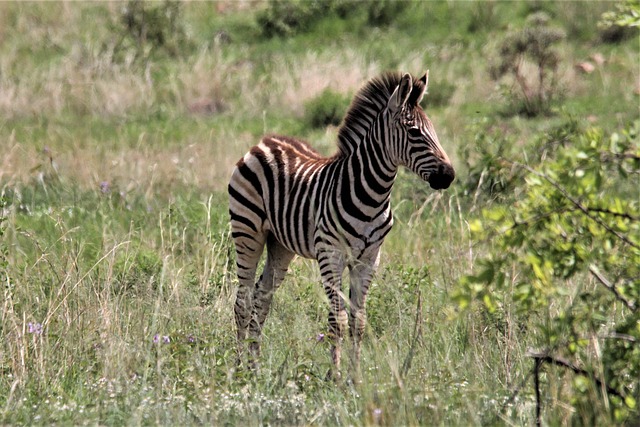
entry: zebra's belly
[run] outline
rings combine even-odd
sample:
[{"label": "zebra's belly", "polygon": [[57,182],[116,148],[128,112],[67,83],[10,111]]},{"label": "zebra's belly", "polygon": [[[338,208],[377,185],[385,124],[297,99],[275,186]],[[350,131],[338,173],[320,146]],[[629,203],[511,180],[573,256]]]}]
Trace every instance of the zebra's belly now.
[{"label": "zebra's belly", "polygon": [[306,258],[315,259],[316,255],[315,247],[313,240],[315,227],[309,223],[301,224],[291,221],[291,223],[283,225],[273,221],[269,221],[265,225],[268,230],[283,247],[299,256]]}]

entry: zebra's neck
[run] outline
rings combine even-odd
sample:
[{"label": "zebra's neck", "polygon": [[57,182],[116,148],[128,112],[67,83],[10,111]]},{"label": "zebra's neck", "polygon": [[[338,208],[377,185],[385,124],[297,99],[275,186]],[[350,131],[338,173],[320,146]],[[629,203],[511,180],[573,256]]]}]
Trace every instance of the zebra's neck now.
[{"label": "zebra's neck", "polygon": [[[352,198],[357,201],[357,205],[361,211],[371,218],[377,217],[382,211],[388,207],[391,190],[397,174],[397,167],[391,160],[385,148],[373,132],[369,132],[358,145],[355,151],[345,156],[343,164],[343,176],[349,182],[349,192]],[[343,182],[343,191],[346,189]]]}]

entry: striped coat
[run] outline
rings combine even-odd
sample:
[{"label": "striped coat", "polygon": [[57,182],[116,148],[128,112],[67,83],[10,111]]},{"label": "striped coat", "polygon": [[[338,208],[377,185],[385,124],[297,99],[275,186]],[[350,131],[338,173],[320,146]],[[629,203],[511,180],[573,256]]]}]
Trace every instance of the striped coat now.
[{"label": "striped coat", "polygon": [[[235,308],[240,363],[248,340],[252,362],[259,355],[261,332],[274,293],[284,278],[289,264],[295,255],[317,259],[324,288],[330,303],[329,318],[329,335],[332,341],[332,356],[336,374],[341,360],[341,344],[348,325],[354,341],[354,360],[359,366],[361,342],[366,322],[365,301],[368,288],[378,263],[380,246],[393,224],[390,202],[391,190],[400,166],[408,167],[436,189],[446,189],[454,179],[454,170],[439,142],[432,124],[419,104],[427,87],[428,73],[420,79],[393,73],[370,80],[357,94],[338,133],[338,152],[330,157],[324,157],[304,142],[290,137],[267,136],[238,161],[229,184],[231,228],[236,250],[239,283]],[[342,272],[349,268],[350,289],[348,299],[341,291]],[[256,269],[265,245],[267,249],[267,258],[261,277],[255,282]]]}]

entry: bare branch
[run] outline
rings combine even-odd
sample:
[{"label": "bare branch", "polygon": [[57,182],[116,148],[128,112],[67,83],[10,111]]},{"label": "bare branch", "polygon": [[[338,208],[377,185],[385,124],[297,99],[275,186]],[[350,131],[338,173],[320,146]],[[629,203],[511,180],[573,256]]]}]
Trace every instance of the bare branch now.
[{"label": "bare branch", "polygon": [[633,312],[637,312],[637,308],[634,302],[628,300],[620,294],[614,284],[610,283],[596,268],[596,267],[590,264],[589,269],[590,273],[606,288],[614,294],[616,298],[624,304],[628,308]]},{"label": "bare branch", "polygon": [[544,179],[548,182],[555,188],[570,202],[580,211],[586,215],[587,217],[601,226],[606,230],[627,244],[639,250],[640,246],[619,232],[613,229],[598,217],[591,214],[590,210],[578,201],[573,198],[562,186],[545,174],[537,171],[527,165],[516,162],[513,163],[520,166],[529,172],[539,177]]},{"label": "bare branch", "polygon": [[526,356],[533,358],[538,362],[542,363],[546,363],[566,368],[574,372],[575,374],[587,377],[593,380],[599,388],[605,389],[607,393],[619,397],[624,400],[625,396],[624,394],[606,384],[605,382],[586,370],[581,368],[570,361],[561,357],[551,355],[548,350],[537,352],[529,349]]}]

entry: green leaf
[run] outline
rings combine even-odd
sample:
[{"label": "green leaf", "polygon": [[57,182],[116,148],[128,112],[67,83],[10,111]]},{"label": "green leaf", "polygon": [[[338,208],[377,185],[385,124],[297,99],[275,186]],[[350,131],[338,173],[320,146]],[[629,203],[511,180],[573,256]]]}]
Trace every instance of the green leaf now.
[{"label": "green leaf", "polygon": [[483,226],[481,221],[477,219],[476,219],[469,222],[469,230],[474,234],[478,234],[483,232]]},{"label": "green leaf", "polygon": [[497,307],[489,294],[485,294],[483,297],[483,302],[487,309],[490,313],[494,313],[495,312]]},{"label": "green leaf", "polygon": [[636,402],[633,396],[629,395],[625,397],[625,403],[629,409],[634,409],[636,408]]}]

